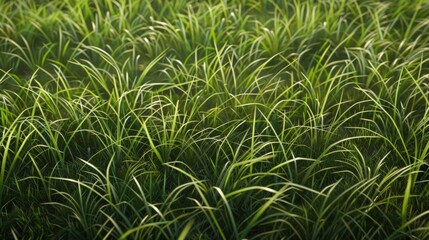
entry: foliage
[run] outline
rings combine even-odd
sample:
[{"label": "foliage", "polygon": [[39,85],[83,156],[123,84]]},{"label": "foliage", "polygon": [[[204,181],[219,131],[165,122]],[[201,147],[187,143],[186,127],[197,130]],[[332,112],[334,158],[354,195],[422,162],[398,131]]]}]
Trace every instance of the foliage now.
[{"label": "foliage", "polygon": [[429,3],[425,1],[338,0],[326,1],[295,0],[287,1],[202,1],[116,0],[12,1],[0,0],[0,233],[2,238],[67,239],[364,239],[429,238],[429,47]]}]

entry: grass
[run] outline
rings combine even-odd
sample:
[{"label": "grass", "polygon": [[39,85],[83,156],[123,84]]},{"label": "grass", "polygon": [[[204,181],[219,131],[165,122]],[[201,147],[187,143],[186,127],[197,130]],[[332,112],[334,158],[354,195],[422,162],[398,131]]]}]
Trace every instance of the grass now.
[{"label": "grass", "polygon": [[136,1],[120,0],[0,1],[0,235],[6,239],[336,239],[424,239],[429,237],[429,99],[428,30],[429,4],[425,1],[380,1],[376,0],[292,1]]}]

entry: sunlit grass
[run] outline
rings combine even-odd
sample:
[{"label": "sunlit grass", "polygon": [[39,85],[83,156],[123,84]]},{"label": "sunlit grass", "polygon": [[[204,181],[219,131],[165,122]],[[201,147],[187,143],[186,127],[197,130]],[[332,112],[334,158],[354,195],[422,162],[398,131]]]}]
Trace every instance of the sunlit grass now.
[{"label": "sunlit grass", "polygon": [[343,1],[272,1],[136,1],[126,0],[0,1],[0,235],[6,239],[274,239],[424,239],[429,237],[429,101],[428,29],[429,5],[426,1]]}]

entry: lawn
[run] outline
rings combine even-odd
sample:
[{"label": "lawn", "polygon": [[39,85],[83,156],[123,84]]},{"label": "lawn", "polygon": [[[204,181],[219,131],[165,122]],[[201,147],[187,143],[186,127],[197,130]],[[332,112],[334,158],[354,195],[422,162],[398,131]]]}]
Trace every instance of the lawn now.
[{"label": "lawn", "polygon": [[0,239],[354,239],[429,239],[429,2],[425,0],[233,0],[227,1],[87,0],[0,0]]}]

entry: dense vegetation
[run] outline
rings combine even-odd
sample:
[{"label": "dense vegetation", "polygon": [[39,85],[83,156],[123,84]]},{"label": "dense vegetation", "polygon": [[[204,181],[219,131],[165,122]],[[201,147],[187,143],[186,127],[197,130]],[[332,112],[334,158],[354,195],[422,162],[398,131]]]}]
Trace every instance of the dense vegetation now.
[{"label": "dense vegetation", "polygon": [[291,0],[171,1],[149,0],[62,0],[14,1],[0,0],[0,235],[8,239],[177,239],[364,239],[429,238],[429,2],[424,0]]}]

